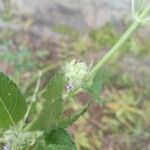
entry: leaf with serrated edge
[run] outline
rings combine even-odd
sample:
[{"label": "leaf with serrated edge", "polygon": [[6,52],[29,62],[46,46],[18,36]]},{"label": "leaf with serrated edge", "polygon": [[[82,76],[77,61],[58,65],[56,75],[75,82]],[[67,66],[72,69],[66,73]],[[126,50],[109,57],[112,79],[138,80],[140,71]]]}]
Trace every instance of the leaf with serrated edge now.
[{"label": "leaf with serrated edge", "polygon": [[26,103],[24,98],[20,91],[17,87],[15,83],[11,80],[4,74],[0,72],[0,128],[4,128],[4,129],[8,128],[12,126],[15,126],[23,117],[26,111]]},{"label": "leaf with serrated edge", "polygon": [[46,143],[46,150],[76,150],[76,147],[74,142],[73,141],[71,136],[63,129],[56,128],[58,129],[53,129],[49,134],[45,135]]},{"label": "leaf with serrated edge", "polygon": [[99,70],[93,78],[84,88],[86,92],[90,95],[95,102],[99,103],[103,102],[102,101],[100,97],[100,91],[102,87],[104,80],[104,78],[106,78],[104,75],[104,71],[103,70]]},{"label": "leaf with serrated edge", "polygon": [[46,90],[43,95],[45,100],[43,103],[43,105],[42,110],[37,118],[29,128],[29,130],[40,130],[49,131],[53,125],[57,124],[58,121],[61,115],[63,106],[61,95],[62,95],[63,85],[63,75],[60,73],[58,73],[51,79],[46,89]]}]

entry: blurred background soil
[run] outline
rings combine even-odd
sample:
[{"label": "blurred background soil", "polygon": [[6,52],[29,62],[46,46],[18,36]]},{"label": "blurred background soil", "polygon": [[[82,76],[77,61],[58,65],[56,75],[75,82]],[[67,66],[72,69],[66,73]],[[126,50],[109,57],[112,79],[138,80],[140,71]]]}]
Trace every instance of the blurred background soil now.
[{"label": "blurred background soil", "polygon": [[[105,55],[105,54],[117,41],[132,22],[131,11],[130,12],[131,0],[62,0],[64,1],[56,0],[52,1],[48,0],[0,0],[0,70],[10,75],[22,88],[23,92],[27,90],[28,85],[32,76],[36,76],[38,70],[45,70],[50,67],[49,72],[50,76],[54,71],[57,64],[61,64],[68,59],[77,58],[90,64],[91,61],[96,62]],[[101,92],[101,97],[104,102],[102,105],[92,104],[87,113],[76,122],[69,130],[73,135],[78,146],[78,150],[150,150],[150,133],[149,129],[150,125],[150,52],[150,31],[149,24],[139,28],[137,32],[130,38],[120,50],[107,64],[104,68],[106,72],[107,79]],[[88,96],[81,93],[78,97],[78,102],[67,102],[66,107],[66,112],[72,112],[72,110],[76,110],[87,101]]]}]

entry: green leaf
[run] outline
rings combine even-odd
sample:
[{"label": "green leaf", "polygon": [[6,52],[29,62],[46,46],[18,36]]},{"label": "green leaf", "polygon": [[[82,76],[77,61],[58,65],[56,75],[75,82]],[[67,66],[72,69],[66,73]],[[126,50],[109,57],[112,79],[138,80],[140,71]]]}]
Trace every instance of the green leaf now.
[{"label": "green leaf", "polygon": [[98,103],[102,103],[103,102],[101,98],[100,97],[100,92],[102,88],[103,83],[105,78],[105,75],[103,70],[99,70],[93,78],[84,88],[87,93],[91,96],[94,101]]},{"label": "green leaf", "polygon": [[46,145],[46,150],[74,150],[69,148],[71,147],[64,145],[60,145],[52,144],[47,146]]},{"label": "green leaf", "polygon": [[61,128],[66,128],[73,124],[74,122],[80,118],[80,116],[81,116],[87,111],[89,104],[89,102],[84,106],[77,112],[66,118],[59,121],[59,125],[57,125]]},{"label": "green leaf", "polygon": [[46,148],[45,142],[44,139],[42,139],[39,141],[38,142],[35,147],[34,150],[45,150]]},{"label": "green leaf", "polygon": [[20,91],[17,87],[15,83],[11,80],[4,74],[0,72],[0,128],[4,128],[5,129],[11,127],[9,126],[14,126],[22,119],[25,114],[26,110],[26,103],[24,98]]},{"label": "green leaf", "polygon": [[54,126],[58,124],[58,120],[60,119],[63,107],[63,102],[61,97],[64,84],[63,81],[63,75],[60,73],[59,73],[51,79],[46,89],[46,90],[43,95],[45,100],[43,103],[42,111],[40,113],[37,117],[35,121],[33,123],[30,128],[30,130],[41,130],[48,131],[52,129],[53,127]]},{"label": "green leaf", "polygon": [[45,135],[46,145],[46,150],[76,150],[76,147],[74,142],[73,141],[71,136],[63,129],[56,128],[58,129],[53,129],[50,133]]}]

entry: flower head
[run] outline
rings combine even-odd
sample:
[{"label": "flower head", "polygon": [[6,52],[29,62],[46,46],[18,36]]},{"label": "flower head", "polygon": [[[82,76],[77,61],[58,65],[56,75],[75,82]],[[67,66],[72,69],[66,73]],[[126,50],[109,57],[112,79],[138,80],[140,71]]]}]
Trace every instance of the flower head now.
[{"label": "flower head", "polygon": [[86,76],[87,76],[88,72],[88,68],[86,64],[87,63],[76,61],[77,60],[73,60],[70,62],[65,63],[65,65],[63,67],[63,71],[65,75],[65,79],[67,82],[68,83],[67,87],[68,91],[70,89],[71,91],[74,87],[75,88],[82,86],[83,83]]},{"label": "flower head", "polygon": [[15,129],[11,129],[5,132],[4,133],[3,137],[4,139],[4,143],[6,144],[3,148],[3,150],[19,150],[24,149],[22,148],[26,145],[30,145],[30,146],[34,145],[37,139],[43,135],[43,133],[39,131],[35,132],[30,132],[20,131]]}]

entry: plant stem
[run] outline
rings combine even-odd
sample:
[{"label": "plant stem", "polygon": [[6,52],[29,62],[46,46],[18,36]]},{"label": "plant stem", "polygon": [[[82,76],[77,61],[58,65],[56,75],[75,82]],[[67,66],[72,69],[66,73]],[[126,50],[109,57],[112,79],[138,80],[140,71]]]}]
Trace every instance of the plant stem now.
[{"label": "plant stem", "polygon": [[36,100],[37,94],[40,86],[40,82],[42,74],[42,73],[43,72],[39,71],[38,79],[37,82],[34,93],[32,97],[31,101],[28,108],[24,118],[24,123],[25,123],[27,119],[33,104]]},{"label": "plant stem", "polygon": [[[59,66],[61,63],[61,61],[59,61],[59,62],[53,65],[49,65],[45,67],[45,68],[41,70],[43,75],[52,70]],[[31,78],[30,82],[27,83],[23,89],[24,93],[26,94],[27,91],[29,87],[33,84],[34,84],[34,83],[38,78],[38,76],[33,76],[33,78]]]},{"label": "plant stem", "polygon": [[131,35],[137,28],[141,23],[148,14],[149,12],[150,14],[150,7],[147,8],[143,11],[139,17],[139,20],[141,20],[141,22],[139,21],[137,21],[133,22],[133,23],[125,33],[120,39],[112,48],[99,62],[95,65],[90,74],[90,77],[95,75],[96,73],[103,64],[110,59],[110,58],[123,44],[128,40]]}]

